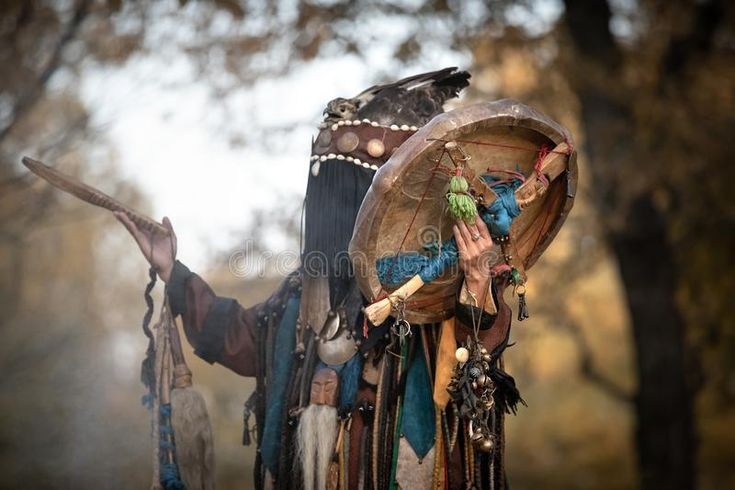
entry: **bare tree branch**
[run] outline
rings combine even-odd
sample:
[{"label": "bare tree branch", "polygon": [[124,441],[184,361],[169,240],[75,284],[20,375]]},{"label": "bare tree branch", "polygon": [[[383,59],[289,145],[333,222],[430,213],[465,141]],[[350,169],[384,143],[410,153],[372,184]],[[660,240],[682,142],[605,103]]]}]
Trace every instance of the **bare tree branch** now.
[{"label": "bare tree branch", "polygon": [[8,124],[0,130],[0,144],[23,116],[38,100],[51,76],[60,68],[64,48],[75,37],[82,22],[88,13],[90,0],[81,0],[76,7],[73,16],[66,29],[59,39],[46,65],[37,78],[28,88],[25,93],[21,94],[17,99],[12,110],[12,115]]}]

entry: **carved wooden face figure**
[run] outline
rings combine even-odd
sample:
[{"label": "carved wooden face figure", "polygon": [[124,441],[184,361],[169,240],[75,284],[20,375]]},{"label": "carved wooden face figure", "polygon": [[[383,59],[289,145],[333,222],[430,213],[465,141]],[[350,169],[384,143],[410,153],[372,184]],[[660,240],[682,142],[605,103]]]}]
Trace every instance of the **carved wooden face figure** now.
[{"label": "carved wooden face figure", "polygon": [[311,388],[310,403],[314,405],[324,405],[336,407],[339,393],[339,379],[337,373],[333,369],[327,368],[320,368],[315,374],[312,380]]}]

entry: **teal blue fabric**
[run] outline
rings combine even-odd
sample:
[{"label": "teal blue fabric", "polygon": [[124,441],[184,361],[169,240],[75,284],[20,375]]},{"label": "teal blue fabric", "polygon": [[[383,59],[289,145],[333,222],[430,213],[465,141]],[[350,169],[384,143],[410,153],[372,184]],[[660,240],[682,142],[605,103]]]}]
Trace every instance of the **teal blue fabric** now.
[{"label": "teal blue fabric", "polygon": [[434,445],[435,437],[435,422],[434,407],[431,382],[421,343],[418,340],[415,354],[408,371],[406,381],[406,385],[403,404],[403,413],[401,425],[401,431],[419,458],[423,458]]},{"label": "teal blue fabric", "polygon": [[276,332],[273,360],[272,377],[268,381],[267,406],[261,448],[262,463],[273,475],[277,475],[279,455],[281,429],[284,406],[293,357],[293,351],[295,347],[295,337],[294,332],[299,312],[300,298],[296,296],[289,299]]},{"label": "teal blue fabric", "polygon": [[345,363],[340,376],[340,397],[339,408],[342,413],[349,413],[353,407],[358,390],[359,382],[362,373],[363,361],[363,356],[358,353]]}]

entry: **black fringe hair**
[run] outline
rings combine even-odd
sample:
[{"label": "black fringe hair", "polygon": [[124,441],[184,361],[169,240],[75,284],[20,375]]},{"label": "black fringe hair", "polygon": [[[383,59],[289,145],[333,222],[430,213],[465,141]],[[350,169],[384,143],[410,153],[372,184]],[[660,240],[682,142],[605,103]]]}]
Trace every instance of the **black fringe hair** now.
[{"label": "black fringe hair", "polygon": [[375,172],[349,162],[337,160],[328,160],[320,163],[320,169],[318,177],[309,172],[304,209],[304,225],[302,263],[305,273],[310,276],[327,275],[330,279],[330,289],[333,306],[342,301],[347,292],[352,276],[352,268],[347,251],[358,212]]}]

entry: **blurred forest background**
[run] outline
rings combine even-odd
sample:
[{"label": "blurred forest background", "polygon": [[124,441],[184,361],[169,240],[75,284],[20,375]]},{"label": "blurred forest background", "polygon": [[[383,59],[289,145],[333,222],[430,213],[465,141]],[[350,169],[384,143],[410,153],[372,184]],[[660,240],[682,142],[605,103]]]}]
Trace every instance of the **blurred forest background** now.
[{"label": "blurred forest background", "polygon": [[[236,151],[257,147],[276,154],[295,129],[317,125],[322,107],[349,78],[372,83],[457,63],[474,74],[462,104],[511,96],[536,107],[571,128],[580,149],[580,190],[575,208],[557,240],[532,271],[529,292],[532,319],[515,326],[507,362],[529,406],[508,419],[508,471],[513,488],[586,488],[705,489],[735,488],[735,200],[731,141],[735,133],[735,7],[727,0],[530,0],[520,1],[402,0],[398,2],[321,0],[241,1],[5,0],[0,3],[0,416],[0,488],[144,488],[150,482],[149,416],[139,402],[138,366],[147,343],[140,331],[147,266],[132,241],[107,213],[85,206],[31,178],[19,164],[22,154],[34,155],[100,187],[124,201],[150,212],[159,196],[174,194],[178,162],[156,159],[144,163],[151,171],[170,175],[171,185],[149,193],[120,168],[122,146],[94,118],[105,104],[90,104],[79,90],[92,71],[123,70],[163,49],[192,63],[195,82],[209,92],[214,124]],[[279,277],[240,278],[227,267],[238,240],[255,239],[254,255],[274,247],[296,250],[301,195],[289,195],[240,212],[246,220],[228,247],[213,247],[200,261],[199,271],[220,295],[234,296],[247,306],[268,296]],[[217,477],[220,489],[250,488],[253,449],[240,447],[242,406],[254,383],[189,356],[197,385],[207,399],[216,434]],[[236,115],[288,111],[282,98],[243,103],[241,88],[291,79],[288,91],[303,99],[316,98],[309,86],[299,84],[299,73],[315,65],[326,67],[320,81],[323,92],[308,114],[279,125],[240,127]],[[291,167],[298,187],[306,187],[308,135]],[[345,59],[361,71],[329,70]],[[200,172],[208,172],[210,155],[201,154]],[[247,170],[269,162],[242,161]]]}]

